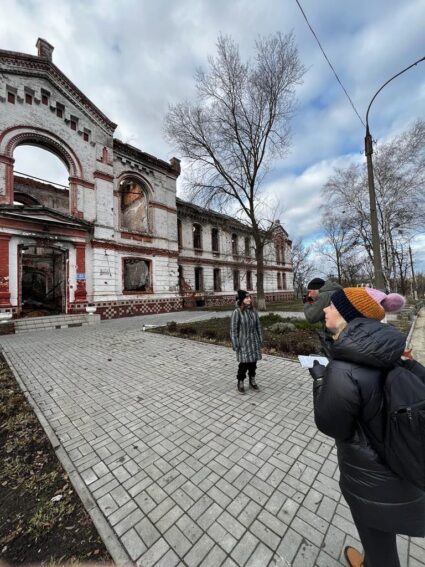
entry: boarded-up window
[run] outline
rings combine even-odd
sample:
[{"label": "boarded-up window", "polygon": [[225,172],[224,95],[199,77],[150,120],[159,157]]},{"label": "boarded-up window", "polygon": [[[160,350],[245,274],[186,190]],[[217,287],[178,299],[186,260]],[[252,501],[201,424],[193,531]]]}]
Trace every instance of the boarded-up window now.
[{"label": "boarded-up window", "polygon": [[148,231],[148,214],[147,189],[138,181],[130,179],[126,179],[120,183],[121,201],[121,227],[136,231],[144,232]]},{"label": "boarded-up window", "polygon": [[148,261],[137,258],[126,258],[124,261],[124,291],[136,291],[145,292],[150,291],[151,285],[150,286],[151,276],[150,272],[151,268],[151,263]]}]

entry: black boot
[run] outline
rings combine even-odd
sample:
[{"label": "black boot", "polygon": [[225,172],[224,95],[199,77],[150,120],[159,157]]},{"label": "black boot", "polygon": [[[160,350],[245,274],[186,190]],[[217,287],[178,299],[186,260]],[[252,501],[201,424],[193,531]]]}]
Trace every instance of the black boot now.
[{"label": "black boot", "polygon": [[245,393],[244,385],[244,381],[239,379],[238,378],[238,382],[237,387],[239,392],[243,394]]},{"label": "black boot", "polygon": [[254,390],[258,391],[259,389],[259,388],[256,382],[255,377],[249,377],[249,381],[250,387]]}]

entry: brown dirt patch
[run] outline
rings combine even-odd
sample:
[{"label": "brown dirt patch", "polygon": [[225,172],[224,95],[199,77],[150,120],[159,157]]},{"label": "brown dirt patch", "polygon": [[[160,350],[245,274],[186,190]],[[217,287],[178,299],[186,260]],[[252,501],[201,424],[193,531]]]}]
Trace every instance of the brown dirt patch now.
[{"label": "brown dirt patch", "polygon": [[0,558],[13,564],[37,563],[50,566],[67,562],[77,564],[82,561],[99,562],[111,562],[111,558],[86,511],[71,484],[38,420],[15,380],[4,359],[0,355],[0,460],[2,464],[0,468]]}]

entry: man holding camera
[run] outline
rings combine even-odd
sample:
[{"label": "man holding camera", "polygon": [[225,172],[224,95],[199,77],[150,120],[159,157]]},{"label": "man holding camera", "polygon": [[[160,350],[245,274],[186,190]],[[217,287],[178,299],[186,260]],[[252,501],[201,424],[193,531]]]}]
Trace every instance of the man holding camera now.
[{"label": "man holding camera", "polygon": [[304,313],[307,320],[311,323],[324,322],[325,316],[323,309],[329,306],[333,293],[342,288],[339,284],[328,280],[326,281],[320,278],[315,278],[310,281],[307,287],[307,295],[303,298],[304,306]]}]

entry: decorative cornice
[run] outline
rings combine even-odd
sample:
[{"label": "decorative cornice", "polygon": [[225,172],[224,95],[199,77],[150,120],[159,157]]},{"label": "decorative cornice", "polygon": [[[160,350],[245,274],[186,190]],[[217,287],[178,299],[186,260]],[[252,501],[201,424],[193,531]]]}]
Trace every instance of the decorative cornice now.
[{"label": "decorative cornice", "polygon": [[[257,263],[252,259],[248,259],[253,263],[247,263],[246,259],[239,261],[232,260],[228,261],[224,260],[199,257],[194,256],[194,257],[183,256],[179,255],[178,260],[180,264],[190,264],[198,266],[205,265],[217,267],[242,268],[253,270],[257,270]],[[274,265],[263,264],[266,271],[287,272],[287,273],[292,272],[292,269]]]},{"label": "decorative cornice", "polygon": [[90,182],[85,180],[78,177],[70,177],[69,180],[70,184],[72,183],[77,185],[81,187],[83,187],[94,190],[95,189],[95,185],[94,184]]},{"label": "decorative cornice", "polygon": [[180,175],[180,169],[174,165],[155,157],[129,144],[124,143],[118,139],[113,139],[113,145],[115,157],[119,153],[127,157],[131,157],[144,163],[161,170],[176,178]]},{"label": "decorative cornice", "polygon": [[170,250],[134,245],[126,245],[114,242],[109,241],[93,240],[91,243],[93,248],[98,248],[116,250],[120,251],[138,253],[153,256],[177,257],[179,252]]},{"label": "decorative cornice", "polygon": [[229,216],[210,209],[204,208],[189,202],[181,200],[180,198],[176,198],[177,212],[178,217],[187,217],[193,219],[197,219],[197,221],[201,223],[200,219],[213,219],[211,224],[220,224],[226,226],[226,230],[233,229],[252,235],[252,231],[251,227]]},{"label": "decorative cornice", "polygon": [[4,163],[8,165],[13,165],[15,161],[14,158],[12,158],[6,155],[0,154],[0,163]]},{"label": "decorative cornice", "polygon": [[54,85],[71,93],[73,98],[87,111],[93,114],[100,123],[108,129],[112,135],[117,126],[87,97],[78,88],[59,68],[47,59],[12,51],[0,50],[0,69],[4,72],[26,76],[36,76],[50,79]]},{"label": "decorative cornice", "polygon": [[158,202],[151,201],[149,204],[150,207],[158,209],[161,209],[171,213],[177,214],[177,209],[160,203]]},{"label": "decorative cornice", "polygon": [[114,181],[114,176],[100,171],[95,171],[93,174],[94,178],[97,179],[95,178],[101,179],[105,181],[112,182]]}]

